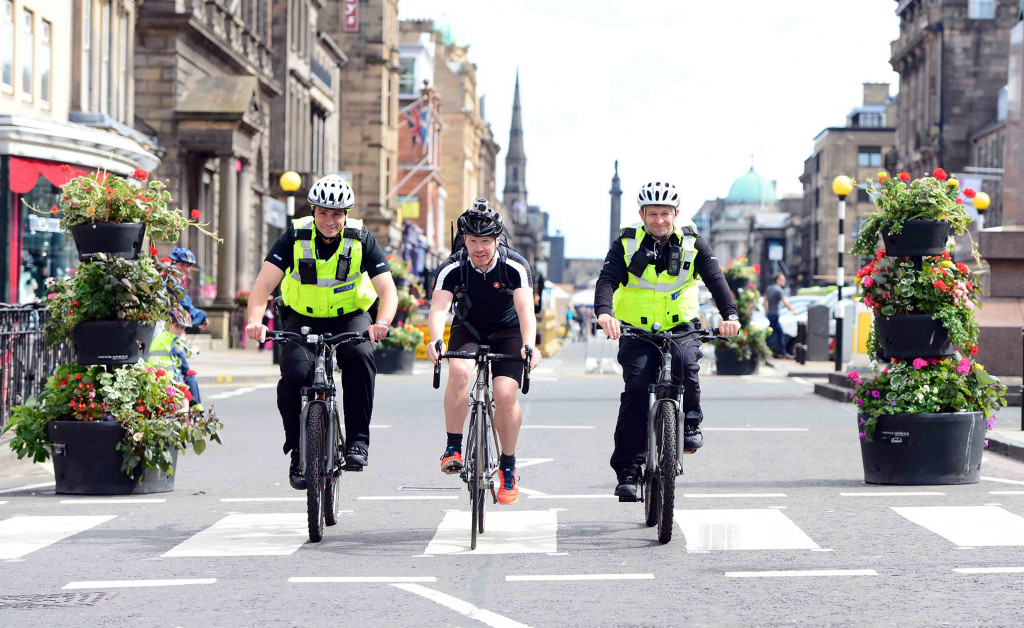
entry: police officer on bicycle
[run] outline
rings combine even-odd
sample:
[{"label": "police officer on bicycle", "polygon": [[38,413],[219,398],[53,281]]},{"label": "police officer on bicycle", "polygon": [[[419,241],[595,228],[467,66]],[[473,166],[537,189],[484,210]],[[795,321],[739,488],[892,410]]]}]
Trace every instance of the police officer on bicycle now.
[{"label": "police officer on bicycle", "polygon": [[[694,224],[676,224],[680,196],[674,185],[663,180],[645,184],[638,193],[640,224],[621,230],[607,255],[596,285],[594,300],[598,323],[610,339],[620,339],[620,322],[650,330],[657,323],[661,330],[684,331],[698,326],[698,277],[703,280],[723,318],[720,328],[721,336],[732,336],[739,332],[738,311],[720,267],[709,243],[698,235]],[[622,367],[625,389],[622,393],[610,463],[617,475],[615,494],[623,501],[636,501],[640,465],[644,457],[648,408],[648,387],[657,374],[660,357],[657,348],[639,339],[623,338],[619,345],[618,360]],[[684,385],[684,451],[693,452],[704,443],[699,426],[702,419],[698,376],[700,349],[681,341],[673,350],[673,378]]]},{"label": "police officer on bicycle", "polygon": [[[313,216],[293,220],[291,227],[273,245],[251,290],[247,315],[246,336],[254,340],[264,341],[267,328],[262,322],[268,297],[280,283],[284,304],[282,330],[296,332],[306,325],[315,335],[368,330],[369,340],[376,341],[386,336],[397,306],[397,292],[384,251],[361,222],[347,217],[355,202],[353,190],[343,178],[332,174],[317,180],[307,194]],[[340,345],[336,354],[341,370],[346,441],[345,469],[359,471],[368,463],[369,428],[374,397],[375,369],[371,343]],[[285,430],[284,453],[291,453],[289,480],[294,488],[305,489],[305,480],[300,474],[300,436],[301,388],[311,383],[314,357],[307,347],[290,343],[283,346],[280,359],[281,377],[278,386],[278,404]],[[372,321],[369,312],[379,296],[377,321]]]},{"label": "police officer on bicycle", "polygon": [[[486,199],[477,198],[472,209],[463,212],[458,221],[459,235],[453,245],[454,252],[437,270],[428,322],[430,339],[442,339],[447,315],[454,301],[455,314],[450,337],[450,350],[473,352],[482,344],[490,347],[492,353],[517,354],[526,359],[527,347],[531,348],[531,370],[541,362],[540,353],[532,348],[536,332],[536,322],[533,310],[533,285],[528,262],[502,242],[504,227],[500,215],[489,206]],[[501,479],[496,497],[500,504],[513,504],[518,497],[515,473],[515,453],[522,418],[517,389],[522,382],[523,364],[511,361],[492,362],[494,408],[494,423],[500,439],[501,453],[499,464]],[[457,474],[463,467],[461,451],[468,396],[468,387],[473,375],[473,360],[453,359],[449,361],[449,375],[444,396],[444,403],[447,444],[441,459],[441,471],[447,474]],[[436,364],[440,355],[435,341],[427,345],[427,357]],[[446,351],[442,341],[440,352]]]}]

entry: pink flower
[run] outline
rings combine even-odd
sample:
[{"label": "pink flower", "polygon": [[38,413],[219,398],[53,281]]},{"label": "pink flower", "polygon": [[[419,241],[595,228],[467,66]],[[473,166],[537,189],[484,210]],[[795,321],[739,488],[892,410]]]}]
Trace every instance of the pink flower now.
[{"label": "pink flower", "polygon": [[959,363],[957,370],[960,373],[965,375],[970,373],[971,367],[971,361],[967,358],[962,358]]},{"label": "pink flower", "polygon": [[911,364],[918,370],[928,365],[927,361],[923,359],[919,358],[915,358]]},{"label": "pink flower", "polygon": [[51,300],[57,297],[57,294],[55,293],[51,293],[47,295],[47,299],[50,300]]},{"label": "pink flower", "polygon": [[876,390],[872,391],[871,392],[872,397],[877,399],[878,398],[880,397],[880,392]]},{"label": "pink flower", "polygon": [[994,429],[994,418],[990,418],[986,420],[987,425],[987,429],[991,430]]},{"label": "pink flower", "polygon": [[862,440],[866,440],[867,436],[866,437],[866,433],[862,432],[859,433],[859,438]]},{"label": "pink flower", "polygon": [[174,388],[169,386],[165,388],[165,390],[166,394],[170,396],[174,394]]},{"label": "pink flower", "polygon": [[874,281],[872,277],[868,276],[864,278],[862,283],[865,288],[870,288],[874,283]]}]

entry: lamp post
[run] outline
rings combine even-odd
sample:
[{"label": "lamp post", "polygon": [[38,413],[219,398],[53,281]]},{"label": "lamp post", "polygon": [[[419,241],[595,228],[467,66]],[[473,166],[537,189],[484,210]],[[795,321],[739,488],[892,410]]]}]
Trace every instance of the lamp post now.
[{"label": "lamp post", "polygon": [[835,346],[835,371],[839,373],[842,369],[844,336],[843,322],[845,313],[842,304],[842,293],[845,280],[844,263],[845,237],[845,197],[851,193],[854,187],[854,183],[848,176],[839,175],[832,182],[832,190],[838,197],[838,230],[837,251],[838,255],[836,276],[837,300],[834,316],[836,323]]},{"label": "lamp post", "polygon": [[302,182],[301,177],[296,171],[287,171],[282,174],[279,181],[281,189],[287,193],[287,206],[286,212],[289,219],[293,218],[295,213],[295,203],[294,194],[300,187]]},{"label": "lamp post", "polygon": [[989,195],[983,192],[977,192],[975,197],[972,201],[973,206],[979,215],[979,220],[978,229],[980,230],[984,228],[984,214],[990,205],[991,201]]}]

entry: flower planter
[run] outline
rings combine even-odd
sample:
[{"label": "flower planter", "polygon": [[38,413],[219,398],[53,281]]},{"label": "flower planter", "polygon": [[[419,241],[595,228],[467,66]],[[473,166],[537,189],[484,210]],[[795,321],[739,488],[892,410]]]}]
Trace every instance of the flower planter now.
[{"label": "flower planter", "polygon": [[83,365],[115,365],[132,364],[141,359],[147,360],[155,328],[155,324],[132,321],[112,321],[96,320],[80,322],[73,330],[71,336],[77,363]]},{"label": "flower planter", "polygon": [[396,290],[400,291],[408,287],[409,281],[407,277],[394,277],[393,280],[396,286]]},{"label": "flower planter", "polygon": [[[135,480],[122,473],[123,452],[115,448],[125,437],[125,429],[117,422],[51,421],[47,426],[52,451],[56,489],[57,494],[94,495],[113,495],[167,492],[173,490],[174,476],[168,475],[157,469],[147,472],[144,480],[140,480],[142,467],[141,463],[135,470]],[[176,469],[177,450],[171,450],[172,466]]]},{"label": "flower planter", "polygon": [[879,417],[871,443],[861,439],[861,450],[866,483],[902,485],[939,485],[979,483],[981,460],[986,430],[986,423],[982,412],[959,412],[955,413],[899,414]]},{"label": "flower planter", "polygon": [[884,359],[899,358],[936,357],[953,355],[954,350],[947,331],[941,322],[933,319],[931,314],[913,314],[886,317],[882,316],[876,317],[874,322],[880,345],[879,356]]},{"label": "flower planter", "polygon": [[749,375],[757,372],[759,368],[759,361],[755,356],[747,360],[741,360],[737,351],[729,348],[719,347],[715,349],[716,357],[716,375]]},{"label": "flower planter", "polygon": [[415,361],[415,352],[411,350],[406,350],[395,347],[379,348],[374,351],[374,361],[377,374],[411,374]]},{"label": "flower planter", "polygon": [[146,226],[142,223],[97,223],[93,224],[81,224],[70,228],[71,233],[79,253],[79,261],[88,261],[99,252],[128,259],[137,259],[142,249],[142,245],[146,230]]},{"label": "flower planter", "polygon": [[726,280],[730,289],[734,292],[749,289],[749,287],[753,282],[752,280],[745,278],[734,278],[726,277]]},{"label": "flower planter", "polygon": [[911,220],[904,222],[900,234],[890,234],[887,229],[882,229],[882,236],[885,248],[885,255],[892,257],[913,257],[939,255],[944,251],[950,228],[949,222],[942,220]]}]

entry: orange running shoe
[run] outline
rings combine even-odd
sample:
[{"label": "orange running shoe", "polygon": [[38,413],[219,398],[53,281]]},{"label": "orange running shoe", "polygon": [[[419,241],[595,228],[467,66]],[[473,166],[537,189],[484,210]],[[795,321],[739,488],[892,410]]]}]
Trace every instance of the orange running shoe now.
[{"label": "orange running shoe", "polygon": [[441,458],[440,468],[442,472],[449,475],[458,473],[462,470],[464,465],[461,453],[455,446],[448,446]]},{"label": "orange running shoe", "polygon": [[515,469],[500,469],[501,482],[496,496],[499,504],[506,505],[513,504],[518,500],[519,492],[515,473]]}]

